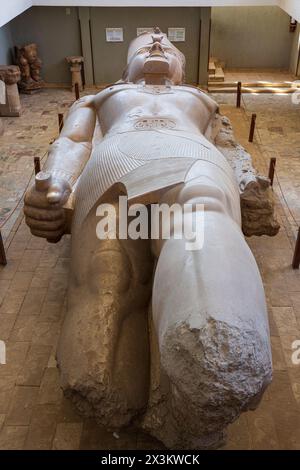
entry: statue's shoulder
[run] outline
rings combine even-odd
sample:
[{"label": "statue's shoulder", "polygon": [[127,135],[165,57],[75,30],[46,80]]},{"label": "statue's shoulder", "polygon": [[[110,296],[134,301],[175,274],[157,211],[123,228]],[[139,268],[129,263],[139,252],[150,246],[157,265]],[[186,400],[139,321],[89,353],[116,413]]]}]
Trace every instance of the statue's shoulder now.
[{"label": "statue's shoulder", "polygon": [[204,97],[202,96],[208,97],[208,95],[205,90],[204,90],[197,86],[183,83],[183,84],[173,87],[184,92],[193,94],[194,95],[198,97]]},{"label": "statue's shoulder", "polygon": [[132,89],[137,88],[137,85],[120,81],[115,83],[111,84],[108,85],[95,95],[95,103],[98,105],[109,97],[117,93],[127,91]]},{"label": "statue's shoulder", "polygon": [[218,109],[218,105],[216,101],[204,90],[196,86],[191,85],[187,84],[183,84],[178,86],[175,88],[179,89],[184,92],[189,93],[196,97],[211,111],[215,111]]}]

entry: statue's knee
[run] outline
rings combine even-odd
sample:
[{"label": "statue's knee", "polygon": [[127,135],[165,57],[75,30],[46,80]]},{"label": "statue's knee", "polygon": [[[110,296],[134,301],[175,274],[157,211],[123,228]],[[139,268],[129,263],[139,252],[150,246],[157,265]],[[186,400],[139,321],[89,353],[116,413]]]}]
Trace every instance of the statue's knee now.
[{"label": "statue's knee", "polygon": [[[185,237],[187,233],[191,234],[194,224],[202,223],[204,218],[198,217],[202,212],[228,214],[228,208],[229,206],[226,193],[213,181],[211,182],[205,178],[199,177],[191,180],[182,185],[176,186],[165,192],[159,204],[167,204],[171,210],[175,205],[181,216],[176,219],[171,219],[173,224],[170,223],[171,228],[170,233],[172,238],[180,238],[181,233]],[[162,230],[158,228],[156,231],[160,230],[158,239],[152,239],[152,252],[156,258],[159,256],[166,239],[162,234]],[[184,230],[182,233],[182,226]]]},{"label": "statue's knee", "polygon": [[193,204],[193,211],[197,210],[197,205],[204,205],[204,210],[208,211],[225,212],[227,202],[226,199],[226,195],[222,189],[217,186],[213,183],[210,185],[206,182],[204,183],[197,179],[193,179],[185,184],[180,191],[178,195],[178,203],[182,205],[187,204]]},{"label": "statue's knee", "polygon": [[90,265],[89,274],[89,286],[94,293],[109,294],[113,295],[125,293],[129,288],[131,276],[131,266],[129,258],[121,248],[118,240],[108,241],[103,243],[101,248],[93,254]]}]

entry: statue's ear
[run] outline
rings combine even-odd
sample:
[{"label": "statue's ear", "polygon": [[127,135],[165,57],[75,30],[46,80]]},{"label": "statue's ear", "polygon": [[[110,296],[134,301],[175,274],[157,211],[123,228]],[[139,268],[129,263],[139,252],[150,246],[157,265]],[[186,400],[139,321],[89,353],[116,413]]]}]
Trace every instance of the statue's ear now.
[{"label": "statue's ear", "polygon": [[128,81],[128,64],[123,71],[122,76],[122,80],[124,81]]}]

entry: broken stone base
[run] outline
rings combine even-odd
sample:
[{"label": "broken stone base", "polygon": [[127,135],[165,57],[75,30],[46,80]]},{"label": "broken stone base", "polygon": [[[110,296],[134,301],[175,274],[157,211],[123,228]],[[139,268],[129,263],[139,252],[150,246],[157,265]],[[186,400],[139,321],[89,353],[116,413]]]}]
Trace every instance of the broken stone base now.
[{"label": "broken stone base", "polygon": [[242,220],[242,229],[245,236],[259,236],[263,235],[274,236],[278,233],[280,226],[276,218],[273,192],[268,179],[257,174],[256,170],[253,168],[251,156],[235,139],[231,123],[227,117],[217,114],[215,120],[213,127],[214,128],[212,140],[219,150],[226,158],[233,170],[240,190],[240,196]]},{"label": "broken stone base", "polygon": [[249,183],[241,194],[240,199],[241,203],[242,225],[242,229],[245,236],[250,236],[257,235],[255,236],[265,235],[274,236],[278,233],[280,226],[274,215],[274,198],[273,193],[268,179],[257,176],[256,181]]},{"label": "broken stone base", "polygon": [[260,400],[262,392],[271,380],[272,373],[267,345],[263,343],[255,331],[241,331],[237,328],[232,328],[228,324],[211,319],[202,329],[191,329],[184,323],[169,333],[165,341],[165,347],[161,354],[161,367],[157,341],[152,327],[151,358],[151,388],[148,406],[142,425],[144,430],[164,443],[168,448],[179,449],[214,449],[226,444],[226,429],[243,411],[256,408]]},{"label": "broken stone base", "polygon": [[19,82],[19,89],[21,93],[26,94],[32,94],[37,92],[44,88],[45,83],[42,80],[38,81],[30,80],[29,82],[25,82],[23,81]]},{"label": "broken stone base", "polygon": [[0,79],[4,81],[5,85],[5,92],[6,96],[5,103],[0,105],[0,116],[12,117],[16,117],[20,116],[21,112],[21,106],[18,88],[17,83],[20,78],[20,72],[19,67],[15,66],[6,66],[0,65]]},{"label": "broken stone base", "polygon": [[4,104],[0,105],[0,114],[1,116],[10,117],[19,117],[21,114],[21,106],[19,94],[17,84],[13,84],[11,85],[6,85],[6,104]]}]

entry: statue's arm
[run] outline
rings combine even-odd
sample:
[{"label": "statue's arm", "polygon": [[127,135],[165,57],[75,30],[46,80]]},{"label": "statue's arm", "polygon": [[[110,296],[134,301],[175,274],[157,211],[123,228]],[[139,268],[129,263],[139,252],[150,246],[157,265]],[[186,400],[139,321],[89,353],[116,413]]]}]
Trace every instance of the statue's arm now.
[{"label": "statue's arm", "polygon": [[96,113],[94,105],[94,96],[86,96],[75,102],[71,107],[69,111],[59,138],[51,145],[47,160],[44,166],[44,171],[49,171],[55,178],[67,180],[71,187],[72,187],[80,175],[86,164],[90,156],[92,147],[92,141],[94,133],[96,120]]},{"label": "statue's arm", "polygon": [[50,174],[49,182],[46,188],[42,190],[34,184],[26,193],[24,203],[24,210],[26,222],[30,229],[32,234],[40,237],[47,238],[49,241],[56,242],[61,238],[63,234],[70,232],[70,221],[64,206],[67,202],[71,193],[75,183],[85,166],[90,156],[92,147],[92,141],[94,133],[96,120],[96,111],[94,105],[94,99],[92,96],[83,98],[74,103],[70,109],[61,133],[58,139],[51,145],[47,161],[44,166],[43,171]]},{"label": "statue's arm", "polygon": [[[248,184],[257,180],[257,173],[252,164],[252,160],[250,154],[236,141],[230,121],[226,116],[222,116],[218,111],[213,114],[206,136],[226,158],[233,170],[241,193],[242,193]],[[267,179],[265,184],[268,184]]]},{"label": "statue's arm", "polygon": [[250,154],[236,141],[231,124],[228,118],[216,112],[213,117],[209,126],[207,136],[209,139],[226,158],[235,173],[240,192],[242,219],[242,227],[244,234],[248,236],[255,235],[276,235],[280,227],[276,219],[274,212],[274,202],[273,193],[268,179],[258,174],[252,164],[252,159]]}]

